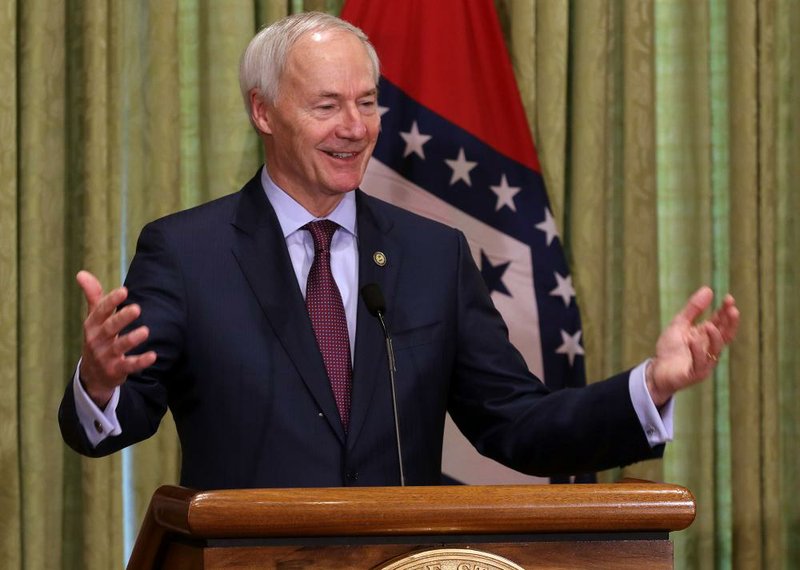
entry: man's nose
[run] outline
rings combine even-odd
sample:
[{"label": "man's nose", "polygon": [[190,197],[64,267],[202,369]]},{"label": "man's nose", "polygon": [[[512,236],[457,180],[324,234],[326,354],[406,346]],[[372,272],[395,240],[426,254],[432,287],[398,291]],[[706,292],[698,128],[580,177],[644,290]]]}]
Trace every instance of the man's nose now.
[{"label": "man's nose", "polygon": [[367,127],[363,116],[357,107],[348,107],[343,109],[340,123],[337,130],[337,135],[341,138],[357,140],[365,137],[367,133]]}]

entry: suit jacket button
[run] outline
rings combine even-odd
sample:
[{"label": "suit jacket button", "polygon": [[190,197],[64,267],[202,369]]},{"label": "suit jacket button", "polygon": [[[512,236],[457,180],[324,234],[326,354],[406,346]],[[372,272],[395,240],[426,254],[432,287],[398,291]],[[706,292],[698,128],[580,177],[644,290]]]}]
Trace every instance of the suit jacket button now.
[{"label": "suit jacket button", "polygon": [[101,423],[97,420],[94,421],[94,426],[96,430],[99,434],[102,434],[104,431],[104,429]]},{"label": "suit jacket button", "polygon": [[351,471],[347,472],[346,477],[349,481],[357,481],[358,479],[358,475],[359,475],[357,471]]}]

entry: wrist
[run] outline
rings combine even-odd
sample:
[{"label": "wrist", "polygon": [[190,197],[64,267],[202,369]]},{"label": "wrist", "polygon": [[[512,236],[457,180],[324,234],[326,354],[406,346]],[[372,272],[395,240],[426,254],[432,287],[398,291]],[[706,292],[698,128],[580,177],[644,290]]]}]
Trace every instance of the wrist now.
[{"label": "wrist", "polygon": [[99,389],[93,387],[85,381],[85,379],[79,374],[78,379],[83,390],[92,401],[101,411],[104,410],[114,394],[114,389],[109,389],[111,390],[101,388]]},{"label": "wrist", "polygon": [[657,408],[662,408],[672,396],[672,394],[662,390],[656,380],[656,375],[655,371],[657,364],[657,359],[653,358],[648,363],[645,370],[645,383],[649,394],[653,402]]}]

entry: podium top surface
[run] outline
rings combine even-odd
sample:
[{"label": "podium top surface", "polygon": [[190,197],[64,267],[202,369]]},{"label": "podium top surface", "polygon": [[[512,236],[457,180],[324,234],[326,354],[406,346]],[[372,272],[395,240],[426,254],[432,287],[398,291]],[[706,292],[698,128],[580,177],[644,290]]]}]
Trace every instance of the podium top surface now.
[{"label": "podium top surface", "polygon": [[690,491],[680,486],[639,481],[625,481],[613,484],[337,488],[264,489],[200,491],[170,486],[161,487],[153,497],[149,513],[163,530],[197,538],[332,536],[403,536],[418,535],[619,532],[670,532],[688,528],[695,516],[695,501]]}]

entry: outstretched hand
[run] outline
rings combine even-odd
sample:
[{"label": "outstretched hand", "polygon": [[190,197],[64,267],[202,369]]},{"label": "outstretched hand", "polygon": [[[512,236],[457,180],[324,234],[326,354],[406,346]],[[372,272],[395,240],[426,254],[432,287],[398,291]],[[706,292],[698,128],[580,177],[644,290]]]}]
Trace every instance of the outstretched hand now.
[{"label": "outstretched hand", "polygon": [[696,319],[712,305],[713,293],[709,287],[702,287],[690,297],[686,305],[674,318],[658,339],[655,358],[651,362],[646,375],[647,387],[655,404],[660,407],[677,391],[699,382],[708,377],[716,366],[721,352],[734,338],[738,329],[740,314],[734,299],[730,294],[726,295],[720,308],[705,321],[695,323]]},{"label": "outstretched hand", "polygon": [[98,406],[102,408],[108,403],[116,387],[124,383],[128,375],[152,365],[156,359],[156,352],[150,351],[139,355],[127,356],[128,352],[146,340],[149,334],[147,327],[141,326],[125,334],[120,334],[122,330],[138,318],[141,312],[140,307],[134,303],[118,310],[118,306],[127,298],[127,291],[123,286],[105,294],[99,281],[95,276],[87,271],[81,271],[77,274],[76,279],[84,293],[88,306],[88,314],[83,326],[84,336],[79,377],[87,393]]}]

